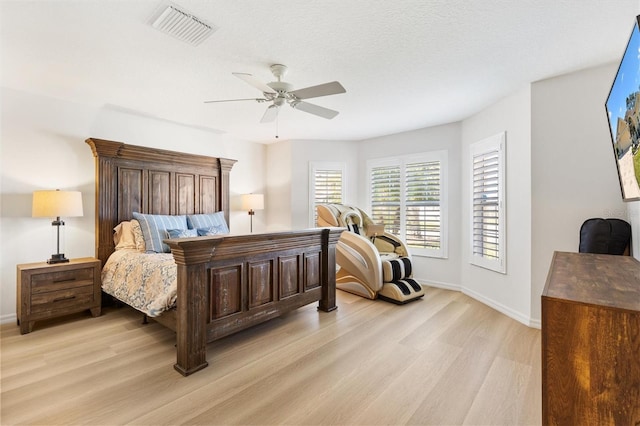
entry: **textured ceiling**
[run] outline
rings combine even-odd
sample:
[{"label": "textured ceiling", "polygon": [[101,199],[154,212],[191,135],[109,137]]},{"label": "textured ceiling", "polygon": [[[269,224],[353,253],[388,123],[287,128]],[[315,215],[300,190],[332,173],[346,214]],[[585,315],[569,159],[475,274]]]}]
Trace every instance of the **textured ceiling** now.
[{"label": "textured ceiling", "polygon": [[327,120],[284,106],[277,121],[280,139],[317,139],[356,140],[461,120],[530,82],[620,59],[640,5],[640,0],[336,0],[314,1],[269,0],[178,0],[174,3],[219,29],[196,48],[153,29],[149,24],[152,16],[165,1],[146,0],[0,1],[1,29],[2,86],[102,107],[121,109],[226,133],[233,137],[262,142],[274,141],[276,123],[259,124],[266,106],[252,101],[205,105],[204,100],[260,97],[260,92],[234,76],[232,72],[250,73],[266,83],[273,80],[268,65],[281,62],[290,68],[285,80],[297,89],[338,79],[348,93],[308,100],[318,105],[340,111],[336,119]]}]

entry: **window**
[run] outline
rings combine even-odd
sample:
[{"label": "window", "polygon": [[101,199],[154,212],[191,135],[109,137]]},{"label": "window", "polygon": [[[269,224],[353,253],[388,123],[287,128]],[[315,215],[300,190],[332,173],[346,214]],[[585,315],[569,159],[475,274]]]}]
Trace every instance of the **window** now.
[{"label": "window", "polygon": [[435,257],[447,257],[447,229],[446,224],[447,210],[446,183],[447,151],[434,152],[381,160],[372,160],[368,162],[370,197],[370,210],[372,219],[377,223],[384,224],[387,232],[398,236],[406,242],[413,254]]},{"label": "window", "polygon": [[310,184],[310,223],[312,227],[316,226],[317,215],[316,208],[316,204],[333,203],[343,203],[344,185],[344,163],[336,163],[310,162],[310,176],[309,180]]},{"label": "window", "polygon": [[505,224],[506,220],[505,211],[504,186],[505,164],[505,132],[503,132],[471,145],[471,231],[471,263],[501,273],[506,273],[505,248]]}]

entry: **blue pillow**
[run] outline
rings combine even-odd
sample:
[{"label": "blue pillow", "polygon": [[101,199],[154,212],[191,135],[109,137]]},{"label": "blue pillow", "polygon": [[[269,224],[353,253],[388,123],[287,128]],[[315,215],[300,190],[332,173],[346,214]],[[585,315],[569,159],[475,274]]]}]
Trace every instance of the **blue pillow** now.
[{"label": "blue pillow", "polygon": [[217,226],[213,226],[205,228],[198,228],[197,231],[197,235],[200,236],[210,236],[215,235],[228,234],[229,233],[227,229],[222,225],[215,225]]},{"label": "blue pillow", "polygon": [[168,229],[167,231],[166,229],[167,237],[168,238],[185,238],[195,237],[199,236],[197,230],[193,229]]},{"label": "blue pillow", "polygon": [[226,234],[229,233],[229,229],[225,220],[224,212],[220,211],[212,214],[201,214],[187,215],[187,223],[189,229],[201,229],[219,226],[222,233]]},{"label": "blue pillow", "polygon": [[133,212],[133,218],[139,221],[145,243],[147,252],[164,253],[170,253],[170,247],[162,242],[166,237],[166,231],[169,229],[187,229],[186,215],[160,215],[142,214],[137,212]]}]

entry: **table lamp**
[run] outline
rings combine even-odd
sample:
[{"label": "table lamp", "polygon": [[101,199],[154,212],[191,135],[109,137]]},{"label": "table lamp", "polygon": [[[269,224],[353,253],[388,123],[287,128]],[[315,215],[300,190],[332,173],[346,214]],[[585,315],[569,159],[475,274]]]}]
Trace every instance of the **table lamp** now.
[{"label": "table lamp", "polygon": [[264,194],[243,194],[242,197],[242,210],[248,210],[248,214],[250,215],[251,220],[250,229],[252,233],[252,219],[255,214],[255,210],[260,210],[264,209]]},{"label": "table lamp", "polygon": [[54,217],[56,218],[51,225],[57,227],[57,234],[56,245],[57,253],[52,255],[52,257],[46,262],[50,264],[69,262],[63,253],[60,253],[60,226],[64,226],[65,224],[60,217],[79,217],[83,215],[82,197],[81,192],[77,191],[42,190],[33,192],[32,217]]}]

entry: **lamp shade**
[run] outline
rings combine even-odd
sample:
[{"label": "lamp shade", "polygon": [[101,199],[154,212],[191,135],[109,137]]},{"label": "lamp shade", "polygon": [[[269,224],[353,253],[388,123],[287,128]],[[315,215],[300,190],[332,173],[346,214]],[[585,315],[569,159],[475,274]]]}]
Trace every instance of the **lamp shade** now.
[{"label": "lamp shade", "polygon": [[242,197],[242,210],[260,210],[264,209],[264,194],[243,194]]},{"label": "lamp shade", "polygon": [[76,217],[83,216],[82,196],[80,191],[40,190],[42,191],[34,191],[33,196],[32,213],[32,217]]}]

